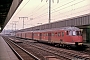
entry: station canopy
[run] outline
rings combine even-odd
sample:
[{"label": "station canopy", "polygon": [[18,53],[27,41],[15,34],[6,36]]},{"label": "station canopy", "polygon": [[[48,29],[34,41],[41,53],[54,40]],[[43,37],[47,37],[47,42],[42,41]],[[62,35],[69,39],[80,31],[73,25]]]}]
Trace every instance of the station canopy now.
[{"label": "station canopy", "polygon": [[[20,4],[22,0],[18,0],[18,3],[17,0],[0,0],[0,32],[1,32],[11,17],[15,11],[16,9]],[[13,10],[12,5],[15,4],[16,3],[17,3],[16,6],[14,5],[15,6]],[[10,16],[9,12],[10,13],[12,14]],[[10,11],[10,10],[11,10],[12,11]],[[9,15],[9,16],[8,17],[8,15]],[[12,4],[12,3],[13,3],[13,4]]]}]

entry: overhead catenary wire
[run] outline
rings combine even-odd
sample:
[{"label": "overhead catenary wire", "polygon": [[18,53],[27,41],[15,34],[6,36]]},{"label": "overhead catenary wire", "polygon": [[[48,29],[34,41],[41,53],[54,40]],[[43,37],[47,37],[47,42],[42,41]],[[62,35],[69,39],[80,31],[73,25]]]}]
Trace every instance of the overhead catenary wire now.
[{"label": "overhead catenary wire", "polygon": [[30,1],[31,0],[28,0],[23,6],[15,15],[14,17],[19,14],[22,10]]},{"label": "overhead catenary wire", "polygon": [[73,2],[75,2],[73,1],[75,0],[71,1],[60,6],[53,9],[50,9],[53,11],[57,9],[67,5]]},{"label": "overhead catenary wire", "polygon": [[34,17],[35,18],[42,18],[44,15],[44,17],[48,15],[48,13],[44,13],[46,14],[42,14],[38,16]]},{"label": "overhead catenary wire", "polygon": [[[56,14],[57,12],[61,14],[66,13],[72,11],[72,9],[68,11],[63,12],[61,13],[57,11],[59,11],[70,7],[71,6],[81,3],[81,1],[76,3],[63,8],[63,9],[58,10],[57,9]],[[59,15],[54,15],[54,17],[57,17]],[[81,8],[80,6],[79,9]],[[53,11],[52,13],[54,13]],[[83,8],[83,7],[82,6],[82,8]],[[73,10],[74,10],[74,9],[73,8]]]},{"label": "overhead catenary wire", "polygon": [[[32,12],[36,12],[38,9],[41,9],[46,3],[42,6],[39,8],[38,7],[42,4],[37,5],[33,10],[33,11],[28,14],[26,16],[30,15]],[[38,9],[37,9],[38,8]]]},{"label": "overhead catenary wire", "polygon": [[[39,8],[38,7],[39,11],[44,5],[42,6]],[[46,11],[45,10],[45,9],[49,8],[48,7],[42,10]],[[37,12],[36,12],[37,14],[39,13]],[[35,14],[34,12],[33,15]],[[35,10],[35,9],[34,8],[34,10]],[[38,10],[37,9],[37,11],[38,11]],[[41,11],[40,10],[40,12],[41,12]],[[48,12],[46,12],[46,13],[47,13]],[[32,14],[31,13],[31,15],[32,15]],[[40,16],[41,16],[41,15],[40,14]],[[29,16],[28,15],[28,17],[29,17]]]},{"label": "overhead catenary wire", "polygon": [[[51,10],[54,11],[50,13],[52,13],[65,9],[70,7],[71,6],[78,4],[86,0],[82,0],[73,4],[63,8],[55,11],[56,10]],[[62,5],[62,7],[63,7],[63,6]]]},{"label": "overhead catenary wire", "polygon": [[[38,12],[34,12],[33,14],[37,13],[38,14]],[[70,2],[65,4],[69,4]],[[59,12],[54,10],[55,12]],[[42,5],[40,8],[43,7]],[[39,10],[41,9],[38,8]],[[35,11],[36,9],[34,9]],[[52,12],[53,14],[54,12]],[[73,2],[74,0],[72,2]],[[42,16],[40,15],[40,16]],[[63,5],[64,6],[64,5]],[[60,7],[61,7],[61,6]],[[37,10],[38,11],[38,10]],[[53,11],[53,10],[52,11]],[[46,12],[47,13],[47,12]]]},{"label": "overhead catenary wire", "polygon": [[[42,15],[42,14],[34,18],[38,18],[40,16],[41,18]],[[44,13],[43,15],[45,15]],[[47,13],[47,12],[46,11],[46,13]]]},{"label": "overhead catenary wire", "polygon": [[[45,4],[37,9],[36,8],[31,12],[27,15],[25,15],[29,17],[31,14],[32,15],[33,12],[33,15],[38,14],[40,11],[41,13],[40,9],[42,9],[46,4],[45,2]],[[43,10],[47,9],[48,8],[44,8],[42,11],[45,12]],[[29,14],[30,14],[30,15],[29,15]]]},{"label": "overhead catenary wire", "polygon": [[[90,6],[90,4],[79,7],[69,11],[66,11],[67,12],[59,13],[62,14],[62,16],[60,16],[57,14],[57,15],[53,15],[55,19],[57,19],[58,20],[58,19],[67,16],[67,17],[69,16],[70,17],[70,14],[71,16],[74,17],[74,16],[78,16],[78,15],[74,15],[74,16],[72,14],[78,14],[78,13],[82,13],[89,10],[90,8],[89,9],[86,9],[82,11],[74,12],[73,13],[68,13],[68,12],[75,11],[75,10],[82,9],[82,8],[85,8]],[[64,13],[66,13],[65,15]],[[67,14],[68,13],[68,14]]]},{"label": "overhead catenary wire", "polygon": [[[47,10],[47,12],[45,12],[45,13],[41,14],[38,16],[34,18],[42,17],[42,16],[45,16],[45,14],[47,14],[48,10]],[[42,11],[45,11],[46,9],[48,9],[48,5],[47,8],[44,9]],[[38,12],[36,12],[37,14],[35,14],[35,15],[38,15]],[[41,9],[41,7],[39,9]],[[33,13],[34,16],[34,13]],[[43,6],[42,6],[43,7]],[[38,11],[38,10],[37,10]],[[41,11],[40,11],[41,12]]]}]

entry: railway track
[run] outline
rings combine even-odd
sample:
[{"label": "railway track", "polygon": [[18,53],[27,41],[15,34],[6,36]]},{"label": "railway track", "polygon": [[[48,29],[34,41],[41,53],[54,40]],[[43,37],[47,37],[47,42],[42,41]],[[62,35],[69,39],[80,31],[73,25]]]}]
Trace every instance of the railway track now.
[{"label": "railway track", "polygon": [[90,56],[90,47],[85,50],[83,51],[79,51],[82,53],[89,54]]},{"label": "railway track", "polygon": [[27,51],[27,50],[24,49],[15,43],[10,40],[6,37],[3,37],[6,42],[16,55],[17,56],[19,60],[41,60],[35,56]]},{"label": "railway track", "polygon": [[[43,50],[45,52],[53,54],[54,56],[57,56],[59,59],[60,57],[63,58],[64,60],[90,60],[90,55],[82,53],[76,51],[72,51],[72,50],[66,50],[66,49],[62,49],[62,48],[56,48],[55,47],[53,48],[53,47],[47,46],[48,45],[40,44],[40,43],[34,43],[34,42],[30,42],[27,40],[27,41],[22,40],[23,41],[23,44],[19,44],[24,47],[24,46],[31,47],[32,46],[33,48],[36,49],[35,51],[37,50],[37,51],[39,50],[40,51],[40,50]],[[38,53],[38,52],[35,52]],[[37,49],[36,48],[37,48]],[[38,49],[38,50],[37,49]],[[39,53],[40,53],[40,52]],[[43,53],[42,53],[43,54]]]},{"label": "railway track", "polygon": [[[29,44],[24,43],[24,40],[22,44],[16,43],[19,45],[30,52],[36,56],[40,58],[40,60],[49,60],[46,58],[52,58],[56,60],[58,59],[59,60],[66,60],[66,59],[61,57],[59,58],[54,55],[53,54],[46,51],[44,51],[33,46],[27,45]],[[33,43],[35,42],[33,41],[32,41]],[[12,38],[12,40],[13,40],[13,39]]]},{"label": "railway track", "polygon": [[[42,50],[49,52],[53,54],[64,58],[68,60],[77,59],[81,60],[79,59],[84,60],[90,60],[90,55],[85,54],[78,52],[70,50],[63,49],[59,48],[58,50],[56,47],[56,49],[52,47],[46,46],[42,44],[30,44],[29,42],[29,45]],[[28,42],[27,43],[28,45]],[[25,44],[26,44],[26,43],[25,42]]]}]

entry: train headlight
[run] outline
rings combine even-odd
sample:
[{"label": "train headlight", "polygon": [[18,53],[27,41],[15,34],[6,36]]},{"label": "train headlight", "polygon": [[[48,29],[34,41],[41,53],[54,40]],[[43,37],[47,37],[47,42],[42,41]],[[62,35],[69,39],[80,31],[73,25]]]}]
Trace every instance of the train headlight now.
[{"label": "train headlight", "polygon": [[78,43],[78,45],[82,45],[84,43]]}]

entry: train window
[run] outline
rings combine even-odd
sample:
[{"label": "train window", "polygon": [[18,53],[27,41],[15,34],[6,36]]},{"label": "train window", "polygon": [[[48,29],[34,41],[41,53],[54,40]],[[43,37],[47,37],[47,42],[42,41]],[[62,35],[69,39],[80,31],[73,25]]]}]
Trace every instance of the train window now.
[{"label": "train window", "polygon": [[36,34],[33,35],[36,36]]},{"label": "train window", "polygon": [[41,35],[44,36],[44,33]]},{"label": "train window", "polygon": [[48,36],[48,33],[46,33],[46,36]]},{"label": "train window", "polygon": [[43,35],[44,37],[44,32]]},{"label": "train window", "polygon": [[58,33],[56,31],[55,35],[56,37]]},{"label": "train window", "polygon": [[48,32],[47,35],[48,37]]},{"label": "train window", "polygon": [[21,36],[22,38],[22,34],[21,32]]},{"label": "train window", "polygon": [[47,36],[46,32],[45,35],[46,36]]},{"label": "train window", "polygon": [[38,35],[39,37],[39,34]]},{"label": "train window", "polygon": [[43,36],[43,33],[41,33],[41,36]]},{"label": "train window", "polygon": [[26,38],[26,34],[25,32],[25,36]]},{"label": "train window", "polygon": [[58,32],[54,33],[57,34],[57,33]]},{"label": "train window", "polygon": [[46,36],[46,34],[43,35]]},{"label": "train window", "polygon": [[62,33],[58,32],[58,36],[61,36],[61,34]]},{"label": "train window", "polygon": [[45,33],[42,35],[45,36]]},{"label": "train window", "polygon": [[42,36],[42,33],[40,33],[40,36]]},{"label": "train window", "polygon": [[62,32],[62,36],[64,36],[64,32]]},{"label": "train window", "polygon": [[44,35],[45,36],[46,36],[45,32]]},{"label": "train window", "polygon": [[54,36],[54,33],[52,33],[52,36]]},{"label": "train window", "polygon": [[69,34],[68,30],[66,34],[69,35]]}]

